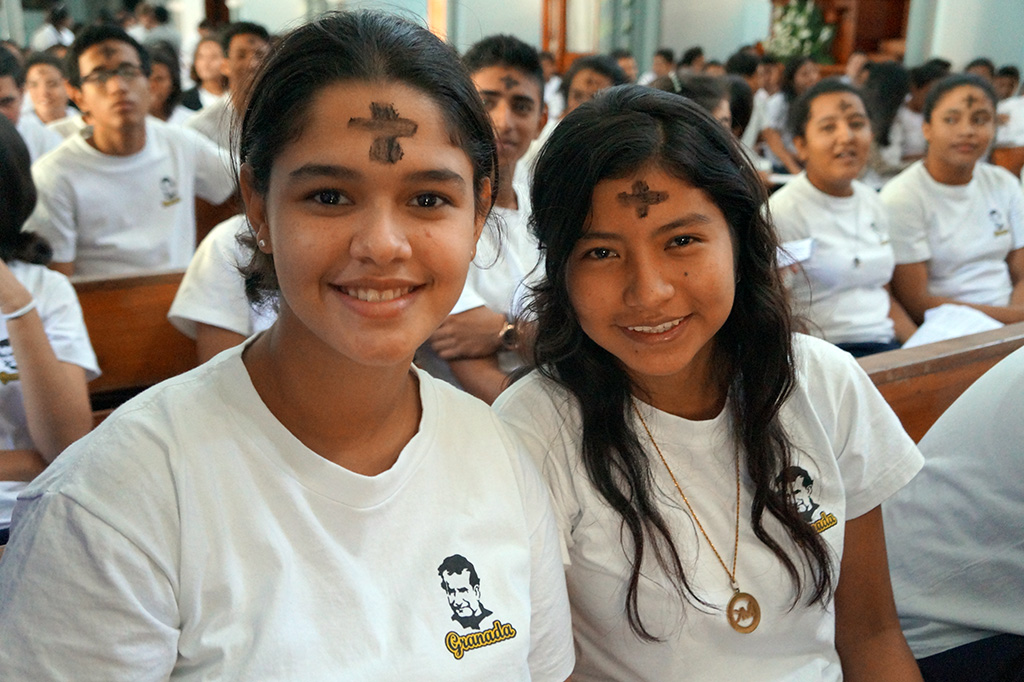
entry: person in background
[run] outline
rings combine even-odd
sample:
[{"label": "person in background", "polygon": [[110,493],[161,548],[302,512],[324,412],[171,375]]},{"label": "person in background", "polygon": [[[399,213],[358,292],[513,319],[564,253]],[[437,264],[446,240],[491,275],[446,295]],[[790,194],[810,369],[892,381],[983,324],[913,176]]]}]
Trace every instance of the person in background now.
[{"label": "person in background", "polygon": [[35,206],[36,194],[30,171],[28,150],[12,124],[0,116],[0,240],[0,546],[7,544],[12,512],[18,493],[69,445],[92,429],[92,416],[86,383],[100,374],[88,336],[77,297],[67,278],[45,267],[52,253],[44,239],[21,229]]},{"label": "person in background", "polygon": [[31,54],[25,64],[25,88],[32,103],[32,113],[42,124],[47,125],[64,118],[68,115],[68,104],[67,85],[63,69],[63,62],[49,53],[44,52]]},{"label": "person in background", "polygon": [[180,62],[181,46],[181,33],[172,25],[170,11],[164,5],[156,5],[151,12],[152,23],[149,27],[143,45],[148,49],[152,50],[161,43],[169,46]]},{"label": "person in background", "polygon": [[903,131],[897,123],[898,114],[906,99],[910,89],[910,77],[907,71],[901,64],[894,62],[874,62],[866,68],[867,79],[862,88],[863,100],[870,119],[873,133],[870,156],[862,180],[877,191],[910,163],[903,160],[904,142],[901,136]]},{"label": "person in background", "polygon": [[917,324],[922,324],[926,311],[948,302],[972,307],[1003,323],[1024,322],[1024,198],[1019,180],[1004,169],[982,161],[995,134],[996,96],[989,82],[972,74],[956,74],[942,79],[931,88],[925,101],[923,131],[929,145],[924,159],[913,164],[883,187],[880,196],[889,213],[896,264],[891,291]]},{"label": "person in background", "polygon": [[1010,65],[1005,65],[997,69],[993,85],[1001,102],[1011,97],[1017,96],[1021,78],[1020,71],[1016,66]]},{"label": "person in background", "polygon": [[181,98],[180,65],[174,52],[164,43],[150,49],[151,71],[149,76],[150,92],[149,114],[162,121],[176,125],[184,123],[194,112],[180,104]]},{"label": "person in background", "polygon": [[815,85],[793,102],[789,120],[797,153],[806,170],[773,194],[767,205],[782,243],[814,239],[811,254],[795,272],[783,272],[796,318],[807,322],[806,333],[825,339],[857,357],[898,348],[917,328],[889,291],[895,261],[890,239],[890,220],[875,190],[857,180],[867,164],[872,146],[872,128],[864,96],[858,88],[837,79],[828,79]]},{"label": "person in background", "polygon": [[902,162],[913,162],[923,157],[927,146],[922,129],[923,122],[923,108],[926,96],[932,84],[949,74],[949,67],[932,60],[909,70],[909,96],[899,109],[894,124],[900,131],[895,135],[902,140]]},{"label": "person in background", "polygon": [[228,91],[228,79],[223,72],[224,52],[220,40],[215,36],[202,39],[195,48],[191,70],[191,77],[195,85],[182,94],[181,104],[190,109],[197,111],[214,103]]},{"label": "person in background", "polygon": [[855,87],[859,88],[863,87],[868,78],[868,68],[870,61],[866,53],[859,51],[853,51],[847,60],[841,79],[845,82]]},{"label": "person in background", "polygon": [[722,77],[726,75],[726,68],[722,63],[716,60],[711,60],[706,63],[701,73],[708,76],[715,77]]},{"label": "person in background", "polygon": [[680,72],[699,73],[703,72],[705,64],[705,57],[703,49],[699,46],[693,46],[684,51],[678,62],[675,66],[676,70]]},{"label": "person in background", "polygon": [[995,64],[989,58],[979,57],[968,63],[964,69],[964,73],[976,75],[990,83],[994,81],[996,69]]},{"label": "person in background", "polygon": [[0,114],[6,117],[17,129],[28,148],[33,163],[60,144],[61,137],[49,129],[30,111],[28,116],[23,114],[23,104],[25,92],[25,72],[18,60],[6,50],[0,50]]},{"label": "person in background", "polygon": [[675,54],[672,49],[663,47],[658,49],[653,55],[651,70],[640,75],[637,82],[642,85],[646,85],[658,78],[666,76],[674,70],[675,66],[674,64]]},{"label": "person in background", "polygon": [[756,150],[761,131],[766,123],[768,93],[765,89],[765,67],[758,56],[748,51],[741,50],[730,56],[726,63],[726,70],[728,74],[738,76],[744,79],[752,92],[752,108],[748,122],[744,127],[741,139],[746,148],[752,151]]},{"label": "person in background", "polygon": [[770,97],[766,105],[766,121],[761,136],[765,144],[765,155],[772,163],[777,172],[796,174],[800,172],[802,168],[795,155],[791,134],[787,125],[789,107],[793,101],[821,79],[818,65],[809,57],[794,57],[786,63],[780,91]]},{"label": "person in background", "polygon": [[637,62],[633,54],[630,50],[624,48],[620,48],[612,51],[610,55],[624,72],[629,83],[636,83],[639,75]]},{"label": "person in background", "polygon": [[47,13],[46,20],[34,33],[30,41],[31,50],[42,52],[55,45],[69,46],[73,42],[75,37],[70,28],[72,21],[69,11],[63,4],[55,3]]},{"label": "person in background", "polygon": [[764,72],[764,88],[768,95],[773,95],[781,90],[785,64],[772,54],[766,54],[761,57],[761,62]]}]

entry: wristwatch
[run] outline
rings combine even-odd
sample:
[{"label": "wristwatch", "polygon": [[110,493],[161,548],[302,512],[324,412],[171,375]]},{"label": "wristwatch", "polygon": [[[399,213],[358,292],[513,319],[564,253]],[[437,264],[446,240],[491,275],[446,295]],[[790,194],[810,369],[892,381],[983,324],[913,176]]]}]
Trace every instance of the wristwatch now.
[{"label": "wristwatch", "polygon": [[506,319],[504,324],[498,336],[502,349],[507,350],[516,350],[519,341],[515,323]]}]

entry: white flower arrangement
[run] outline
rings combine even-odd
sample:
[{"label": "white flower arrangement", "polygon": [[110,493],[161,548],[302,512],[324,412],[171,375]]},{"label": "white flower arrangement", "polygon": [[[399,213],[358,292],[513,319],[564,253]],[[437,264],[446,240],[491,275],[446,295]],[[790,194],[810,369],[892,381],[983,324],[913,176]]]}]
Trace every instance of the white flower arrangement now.
[{"label": "white flower arrangement", "polygon": [[831,62],[829,49],[834,33],[834,26],[825,23],[822,13],[813,0],[791,0],[784,6],[776,6],[773,11],[771,35],[765,46],[766,52],[782,59],[787,59],[798,56],[809,56],[820,62]]}]

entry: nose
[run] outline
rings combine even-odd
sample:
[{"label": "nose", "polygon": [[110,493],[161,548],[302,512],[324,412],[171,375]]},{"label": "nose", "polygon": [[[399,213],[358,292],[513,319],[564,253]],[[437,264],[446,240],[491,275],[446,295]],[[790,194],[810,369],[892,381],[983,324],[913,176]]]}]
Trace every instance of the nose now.
[{"label": "nose", "polygon": [[493,107],[490,113],[492,124],[497,132],[505,131],[510,121],[509,108],[505,101],[501,100]]},{"label": "nose", "polygon": [[675,288],[656,264],[647,259],[633,259],[627,265],[627,273],[628,281],[624,293],[624,303],[632,308],[643,309],[654,309],[659,307],[673,296]]},{"label": "nose", "polygon": [[350,245],[350,255],[355,259],[362,262],[381,266],[407,259],[411,256],[411,246],[394,210],[375,209],[367,211],[366,221],[354,231]]}]

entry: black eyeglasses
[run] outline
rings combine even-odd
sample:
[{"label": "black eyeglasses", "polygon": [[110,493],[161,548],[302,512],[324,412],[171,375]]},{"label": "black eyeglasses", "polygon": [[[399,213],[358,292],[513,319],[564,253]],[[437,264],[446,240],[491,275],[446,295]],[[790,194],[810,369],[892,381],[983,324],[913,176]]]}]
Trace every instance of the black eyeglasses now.
[{"label": "black eyeglasses", "polygon": [[116,76],[124,80],[131,80],[137,78],[142,75],[142,70],[140,66],[129,64],[123,64],[116,69],[111,70],[101,69],[95,70],[88,75],[82,78],[82,83],[94,83],[103,86],[112,78]]}]

